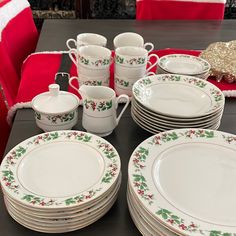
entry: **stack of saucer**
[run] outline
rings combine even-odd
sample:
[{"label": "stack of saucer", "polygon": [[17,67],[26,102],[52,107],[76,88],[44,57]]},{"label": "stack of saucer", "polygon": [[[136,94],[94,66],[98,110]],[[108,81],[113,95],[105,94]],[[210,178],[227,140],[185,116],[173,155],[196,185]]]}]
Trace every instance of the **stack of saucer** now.
[{"label": "stack of saucer", "polygon": [[196,77],[180,75],[166,74],[150,76],[139,80],[133,85],[133,96],[131,110],[131,114],[135,122],[144,129],[152,133],[156,133],[167,130],[192,127],[193,128],[197,128],[218,129],[224,109],[225,99],[223,94],[217,87],[210,83]]},{"label": "stack of saucer", "polygon": [[103,216],[112,206],[116,200],[121,181],[120,160],[118,153],[112,145],[98,136],[83,132],[77,131],[56,131],[38,135],[30,138],[24,141],[12,149],[5,157],[2,162],[0,170],[1,183],[6,207],[12,218],[22,225],[30,229],[41,232],[52,233],[58,233],[67,232],[79,229],[91,224]]},{"label": "stack of saucer", "polygon": [[160,74],[164,74],[169,73],[176,74],[189,75],[197,77],[203,79],[207,79],[209,75],[211,66],[210,65],[207,61],[199,57],[194,56],[185,54],[170,54],[160,58],[158,62],[158,66],[157,73]]},{"label": "stack of saucer", "polygon": [[179,235],[184,236],[188,235],[195,236],[219,236],[228,235],[232,236],[236,234],[236,229],[235,222],[236,218],[235,213],[236,208],[235,199],[236,190],[234,189],[235,169],[236,136],[232,134],[217,131],[201,129],[178,129],[160,133],[149,138],[142,142],[134,151],[130,158],[128,170],[128,186],[127,197],[130,214],[135,224],[141,233],[146,236],[162,235],[169,236]]}]

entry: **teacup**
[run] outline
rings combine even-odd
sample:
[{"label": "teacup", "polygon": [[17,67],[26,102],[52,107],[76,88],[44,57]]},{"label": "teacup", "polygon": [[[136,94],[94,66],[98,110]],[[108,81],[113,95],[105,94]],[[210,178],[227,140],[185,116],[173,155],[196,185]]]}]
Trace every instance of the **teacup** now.
[{"label": "teacup", "polygon": [[124,32],[126,33],[122,33],[116,36],[113,41],[114,47],[115,49],[120,47],[129,46],[141,47],[147,49],[145,48],[150,47],[148,51],[149,52],[153,50],[154,49],[154,45],[151,43],[150,42],[144,43],[144,40],[142,36],[136,33],[132,32]]},{"label": "teacup", "polygon": [[[140,77],[134,77],[130,78],[126,77],[121,77],[115,74],[114,75],[114,89],[117,95],[124,94],[128,95],[130,98],[132,95],[132,88],[134,83],[138,80],[144,77],[138,78]],[[150,72],[145,76],[155,75],[155,73],[154,72]]]},{"label": "teacup", "polygon": [[104,47],[95,45],[88,45],[86,46],[82,46],[76,50],[77,49],[70,49],[69,51],[69,55],[74,64],[76,65],[78,74],[79,75],[80,73],[84,75],[91,76],[89,75],[97,76],[101,76],[105,74],[109,74],[110,65],[112,60],[111,54],[110,50]]},{"label": "teacup", "polygon": [[[145,76],[153,67],[157,65],[159,58],[156,54],[152,54],[148,55],[148,51],[146,49],[139,47],[134,47],[128,46],[126,47],[121,47],[116,49],[115,52],[115,74],[119,76],[124,77],[131,78],[138,77],[140,78]],[[153,64],[150,62],[151,58],[155,58],[156,61]],[[147,67],[148,63],[149,65],[148,70]]]},{"label": "teacup", "polygon": [[[109,84],[109,77],[104,76],[98,77],[88,77],[80,74],[79,78],[74,76],[69,79],[69,82],[70,86],[78,92],[78,87],[80,86],[84,84],[84,85],[101,86],[108,86]],[[76,86],[75,86],[73,81],[76,81],[76,84],[79,85],[77,88]]]},{"label": "teacup", "polygon": [[[89,132],[97,135],[103,137],[109,135],[114,129],[118,124],[122,115],[127,107],[129,103],[129,97],[126,95],[121,95],[117,98],[114,90],[108,87],[100,86],[92,86],[82,85],[79,90],[80,93],[83,99],[83,109],[82,126]],[[118,104],[120,100],[124,101],[126,103],[118,117],[117,116],[117,110]]]},{"label": "teacup", "polygon": [[92,69],[84,66],[80,64],[78,64],[77,67],[77,72],[78,76],[82,76],[80,75],[87,77],[103,77],[103,76],[108,78],[110,75],[110,70],[108,68],[100,69]]},{"label": "teacup", "polygon": [[[105,47],[107,43],[107,39],[103,36],[98,34],[92,33],[82,33],[77,35],[77,40],[73,39],[72,38],[67,40],[66,43],[67,47],[70,49],[76,48],[77,49],[82,46],[89,45],[96,45]],[[73,44],[73,47],[70,45]]]}]

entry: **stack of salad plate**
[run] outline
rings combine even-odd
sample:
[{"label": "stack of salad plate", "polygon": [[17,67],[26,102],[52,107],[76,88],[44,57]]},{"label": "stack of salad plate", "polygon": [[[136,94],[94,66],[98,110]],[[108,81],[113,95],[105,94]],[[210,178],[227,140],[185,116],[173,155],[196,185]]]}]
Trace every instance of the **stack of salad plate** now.
[{"label": "stack of salad plate", "polygon": [[194,56],[185,54],[170,54],[164,56],[159,59],[157,73],[160,74],[166,74],[170,73],[175,74],[180,74],[193,76],[206,80],[210,74],[211,65],[205,60],[199,57]]},{"label": "stack of salad plate", "polygon": [[12,149],[5,157],[2,162],[0,169],[1,184],[3,192],[6,208],[13,219],[22,225],[30,229],[41,232],[52,233],[59,233],[73,231],[88,226],[103,216],[112,206],[116,200],[121,181],[120,160],[118,153],[112,145],[105,140],[95,135],[78,131],[55,131],[34,136],[22,142]]},{"label": "stack of salad plate", "polygon": [[236,235],[236,228],[235,224],[236,220],[235,210],[236,210],[234,181],[236,177],[235,167],[236,165],[236,136],[232,134],[217,131],[202,129],[178,129],[157,134],[149,138],[140,144],[134,151],[130,159],[128,170],[128,186],[127,197],[130,214],[135,224],[141,233],[146,236],[162,235],[169,236],[179,235],[204,236],[232,236]]},{"label": "stack of salad plate", "polygon": [[133,94],[131,109],[131,114],[134,121],[142,128],[154,134],[160,132],[173,129],[184,128],[202,128],[215,130],[219,127],[224,108],[225,100],[223,93],[215,86],[209,82],[195,77],[182,75],[168,74],[162,74],[146,77],[138,80],[133,86],[132,92]]}]

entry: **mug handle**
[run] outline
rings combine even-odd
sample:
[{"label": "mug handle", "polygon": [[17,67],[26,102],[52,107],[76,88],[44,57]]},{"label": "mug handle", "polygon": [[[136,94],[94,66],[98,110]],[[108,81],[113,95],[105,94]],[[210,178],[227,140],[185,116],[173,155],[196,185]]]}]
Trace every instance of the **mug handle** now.
[{"label": "mug handle", "polygon": [[119,122],[121,117],[128,106],[130,101],[129,96],[124,94],[121,95],[117,98],[116,103],[118,106],[119,100],[123,99],[127,101],[124,103],[126,103],[124,107],[120,113],[117,119],[116,120],[116,124],[117,126]]},{"label": "mug handle", "polygon": [[[69,52],[69,56],[72,61],[76,66],[77,68],[77,60],[76,62],[78,52],[77,51],[76,49],[70,49]],[[74,53],[75,57],[74,59],[73,55]]]},{"label": "mug handle", "polygon": [[[150,65],[150,66],[147,70],[148,73],[153,67],[157,65],[159,58],[156,54],[150,54],[148,57],[148,62]],[[150,57],[151,59],[153,57],[157,58],[156,59],[155,63],[152,64],[150,61]]]},{"label": "mug handle", "polygon": [[[152,51],[154,48],[154,47],[153,43],[148,42],[144,44],[144,48],[148,51],[148,53]],[[145,47],[150,46],[150,49],[149,50]]]},{"label": "mug handle", "polygon": [[148,76],[157,75],[153,72],[149,72],[145,75]]},{"label": "mug handle", "polygon": [[75,87],[72,83],[73,80],[76,79],[78,83],[79,86],[79,81],[78,77],[74,76],[70,78],[69,81],[69,85],[79,93],[79,89]]},{"label": "mug handle", "polygon": [[69,49],[69,50],[74,49],[74,48],[70,46],[70,44],[72,41],[75,46],[76,49],[76,40],[72,39],[68,39],[66,42],[66,44]]}]

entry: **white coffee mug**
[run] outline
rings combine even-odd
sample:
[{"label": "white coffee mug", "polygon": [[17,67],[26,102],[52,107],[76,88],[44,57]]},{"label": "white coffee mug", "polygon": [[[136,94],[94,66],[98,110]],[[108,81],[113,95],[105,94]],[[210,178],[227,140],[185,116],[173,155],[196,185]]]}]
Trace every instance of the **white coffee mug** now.
[{"label": "white coffee mug", "polygon": [[[113,41],[114,47],[115,49],[120,47],[129,46],[142,47],[146,49],[148,50],[146,51],[150,52],[154,49],[154,45],[151,43],[150,42],[144,43],[144,40],[142,36],[136,33],[132,32],[124,32],[126,33],[122,33],[116,36]],[[150,49],[147,49],[148,47]]]},{"label": "white coffee mug", "polygon": [[[145,76],[153,67],[157,65],[159,58],[156,54],[152,54],[148,55],[148,51],[145,48],[128,46],[126,47],[121,47],[116,49],[115,52],[115,74],[121,77],[134,78],[140,77],[138,78],[140,78]],[[155,58],[155,62],[152,64],[150,61],[151,58]],[[148,69],[147,70],[147,65],[149,65]]]},{"label": "white coffee mug", "polygon": [[[144,77],[134,77],[130,78],[126,77],[121,77],[115,74],[114,75],[114,89],[117,95],[124,94],[128,95],[130,98],[132,95],[132,88],[134,83],[138,80]],[[149,73],[145,76],[155,75],[155,73],[153,72],[147,72]]]},{"label": "white coffee mug", "polygon": [[[74,76],[69,79],[69,82],[70,86],[78,92],[78,90],[79,86],[83,85],[100,86],[109,86],[109,77],[104,76],[98,77],[91,76],[89,77],[79,74],[81,75],[78,77]],[[77,87],[74,85],[76,82]],[[75,83],[72,81],[76,81]]]},{"label": "white coffee mug", "polygon": [[[66,44],[69,50],[70,49],[76,48],[77,49],[82,46],[89,45],[96,45],[105,47],[107,43],[107,39],[103,36],[98,34],[92,33],[82,33],[77,35],[77,40],[71,38],[66,41]],[[74,46],[71,46],[72,45]]]},{"label": "white coffee mug", "polygon": [[[122,115],[127,107],[129,103],[129,97],[126,95],[121,95],[117,98],[114,90],[108,87],[100,86],[92,86],[82,85],[79,90],[80,94],[83,99],[83,107],[82,126],[89,132],[97,135],[102,137],[110,134],[118,124]],[[125,101],[125,105],[120,113],[117,118],[117,112],[118,104],[120,100]]]},{"label": "white coffee mug", "polygon": [[81,46],[78,50],[74,49],[69,50],[69,55],[71,59],[76,66],[78,75],[83,74],[81,75],[88,76],[109,76],[110,72],[110,65],[112,61],[111,52],[110,50],[104,47],[99,46],[95,45],[88,45],[86,46]]}]

